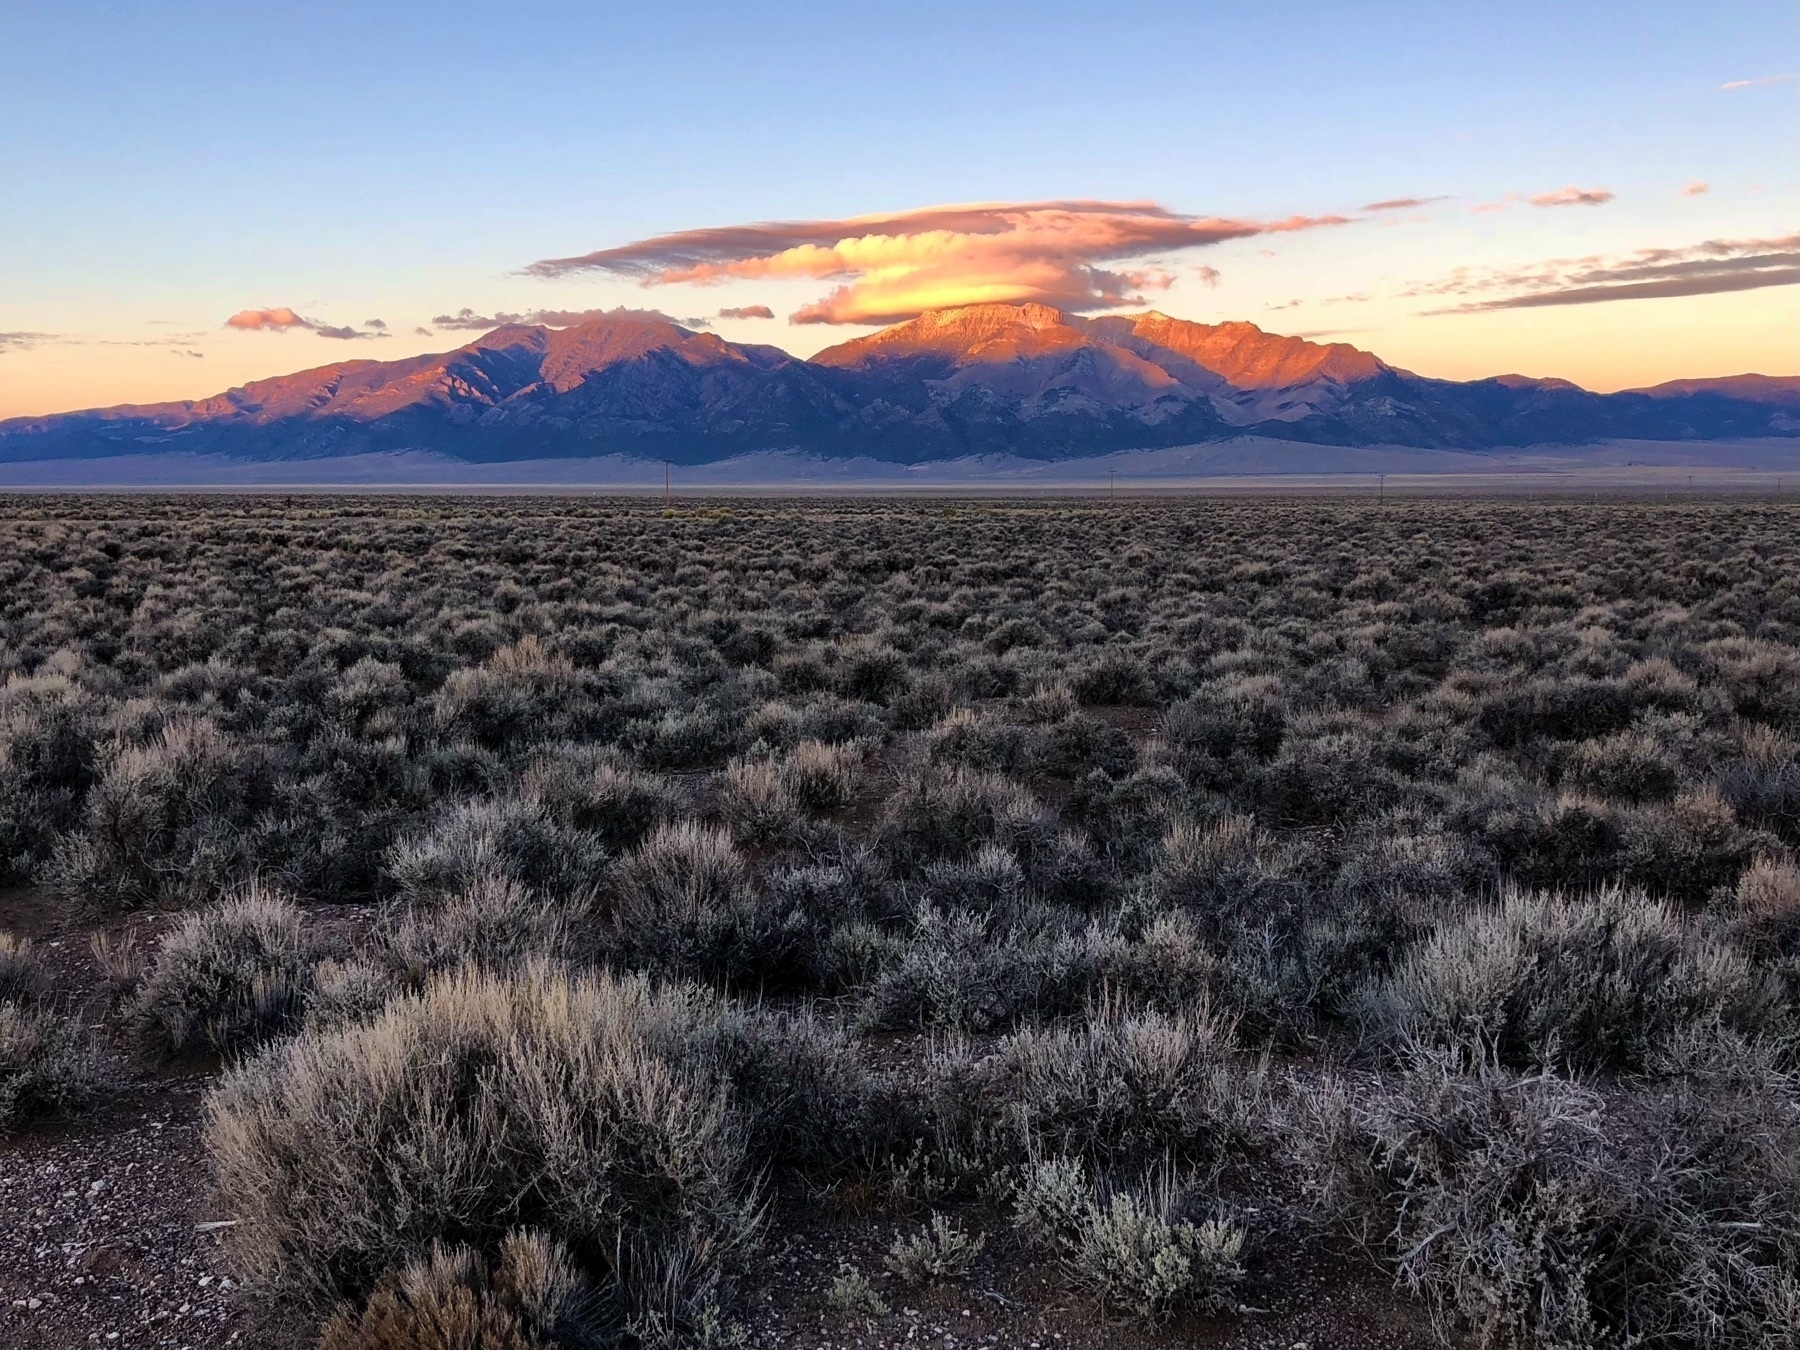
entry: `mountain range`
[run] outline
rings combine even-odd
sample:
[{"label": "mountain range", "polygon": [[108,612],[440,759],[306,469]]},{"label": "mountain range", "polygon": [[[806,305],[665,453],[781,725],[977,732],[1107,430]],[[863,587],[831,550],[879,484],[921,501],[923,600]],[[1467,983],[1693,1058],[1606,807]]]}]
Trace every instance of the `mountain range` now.
[{"label": "mountain range", "polygon": [[648,314],[619,314],[570,328],[505,325],[453,351],[389,361],[351,360],[241,386],[211,398],[0,421],[0,463],[183,452],[267,461],[424,450],[473,464],[615,455],[698,464],[767,451],[908,465],[993,454],[1053,461],[1251,436],[1326,446],[1397,446],[1472,451],[1614,440],[1693,441],[1792,436],[1800,429],[1800,378],[1757,375],[1679,381],[1611,394],[1592,393],[1564,380],[1504,376],[1464,382],[1419,377],[1352,346],[1269,334],[1250,323],[1199,324],[1156,313],[1085,318],[1040,305],[982,304],[930,313],[800,360],[773,346],[736,344]]}]

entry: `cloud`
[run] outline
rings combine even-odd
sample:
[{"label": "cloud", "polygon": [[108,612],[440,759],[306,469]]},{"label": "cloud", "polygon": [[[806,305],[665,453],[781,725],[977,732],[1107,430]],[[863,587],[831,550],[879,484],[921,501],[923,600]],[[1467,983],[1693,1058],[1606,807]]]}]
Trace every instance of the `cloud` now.
[{"label": "cloud", "polygon": [[414,335],[424,337],[436,336],[432,329],[422,326],[416,326],[414,330]]},{"label": "cloud", "polygon": [[1791,82],[1800,79],[1800,72],[1786,73],[1753,78],[1728,81],[1719,86],[1720,91],[1730,92],[1751,88],[1768,86]]},{"label": "cloud", "polygon": [[380,318],[364,320],[364,326],[369,329],[381,331],[386,331],[388,327],[387,323]]},{"label": "cloud", "polygon": [[[645,286],[776,279],[842,280],[833,291],[789,316],[793,323],[885,323],[912,318],[927,310],[983,302],[1038,302],[1081,312],[1143,302],[1143,289],[1165,289],[1175,278],[1157,259],[1172,253],[1232,240],[1351,223],[1344,215],[1300,216],[1271,221],[1185,215],[1150,202],[1065,201],[960,205],[835,220],[772,222],[677,232],[573,257],[541,260],[524,270],[546,279],[593,271],[636,278]],[[1147,264],[1135,269],[1108,266],[1131,262]]]},{"label": "cloud", "polygon": [[37,332],[21,331],[8,332],[0,331],[0,354],[10,351],[29,349],[45,343],[58,341],[57,335]]},{"label": "cloud", "polygon": [[751,319],[770,320],[775,317],[772,309],[768,305],[756,304],[745,306],[721,308],[718,312],[718,319]]},{"label": "cloud", "polygon": [[541,309],[518,313],[498,311],[491,315],[481,315],[466,306],[455,313],[435,316],[431,322],[439,328],[483,332],[509,325],[539,325],[558,328],[570,327],[605,319],[638,319],[690,326],[707,326],[711,321],[702,319],[678,320],[658,310],[621,307],[578,311]]},{"label": "cloud", "polygon": [[201,351],[185,349],[176,349],[171,352],[172,355],[182,358],[188,358],[203,359],[205,354]]},{"label": "cloud", "polygon": [[1477,203],[1469,208],[1471,214],[1481,214],[1499,212],[1507,209],[1506,203],[1501,201]]},{"label": "cloud", "polygon": [[315,326],[314,322],[303,318],[288,306],[239,311],[226,320],[227,327],[244,331],[274,331],[283,332],[293,329],[310,329]]},{"label": "cloud", "polygon": [[1800,234],[1768,239],[1714,240],[1682,248],[1647,248],[1619,258],[1591,257],[1552,261],[1527,268],[1482,272],[1459,268],[1443,281],[1410,289],[1406,295],[1474,296],[1451,307],[1424,311],[1428,314],[1463,314],[1497,310],[1692,296],[1800,284]]},{"label": "cloud", "polygon": [[1196,278],[1209,288],[1216,288],[1221,280],[1221,274],[1218,269],[1207,265],[1202,265],[1193,269],[1193,273]]},{"label": "cloud", "polygon": [[1427,197],[1401,197],[1374,202],[1365,205],[1360,209],[1367,212],[1381,212],[1411,209],[1450,199],[1445,195]]},{"label": "cloud", "polygon": [[1615,194],[1609,190],[1601,188],[1583,189],[1571,185],[1557,190],[1528,196],[1525,200],[1532,206],[1542,208],[1577,206],[1599,206],[1614,200]]},{"label": "cloud", "polygon": [[1706,194],[1710,189],[1710,184],[1703,180],[1697,180],[1688,184],[1681,189],[1681,196],[1692,197]]},{"label": "cloud", "polygon": [[367,328],[380,328],[380,332],[360,330],[350,326],[329,326],[318,320],[302,316],[289,306],[243,310],[226,319],[226,327],[240,331],[275,332],[283,333],[294,330],[309,331],[321,337],[340,340],[353,340],[387,336],[385,324],[372,320]]}]

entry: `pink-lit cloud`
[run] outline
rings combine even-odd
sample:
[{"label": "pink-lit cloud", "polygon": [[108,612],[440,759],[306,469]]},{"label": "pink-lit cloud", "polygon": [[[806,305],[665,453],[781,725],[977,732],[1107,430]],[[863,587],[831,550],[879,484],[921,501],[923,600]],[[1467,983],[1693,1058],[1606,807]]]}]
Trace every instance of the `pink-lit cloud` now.
[{"label": "pink-lit cloud", "polygon": [[1709,192],[1710,184],[1703,180],[1697,180],[1688,184],[1681,189],[1681,195],[1688,197],[1700,196]]},{"label": "pink-lit cloud", "polygon": [[295,329],[309,330],[315,326],[313,321],[303,318],[291,308],[283,306],[239,311],[226,320],[226,327],[244,331],[272,331],[283,332]]},{"label": "pink-lit cloud", "polygon": [[1447,196],[1440,195],[1427,197],[1402,197],[1383,200],[1364,205],[1361,209],[1367,212],[1386,212],[1412,209],[1448,200]]},{"label": "pink-lit cloud", "polygon": [[761,304],[723,308],[718,311],[718,319],[743,319],[772,320],[775,316],[773,311],[769,306]]},{"label": "pink-lit cloud", "polygon": [[548,279],[593,270],[636,278],[645,286],[777,279],[841,280],[841,284],[789,317],[795,323],[883,323],[909,319],[928,310],[984,302],[1038,302],[1080,312],[1142,303],[1144,290],[1167,289],[1176,278],[1163,259],[1175,253],[1231,240],[1347,224],[1342,215],[1298,216],[1269,221],[1186,215],[1150,202],[1065,201],[961,205],[844,219],[765,223],[677,232],[578,256],[543,260],[525,270]]},{"label": "pink-lit cloud", "polygon": [[242,310],[226,319],[226,327],[239,331],[283,333],[296,330],[311,332],[320,337],[339,340],[356,340],[387,336],[386,324],[379,320],[369,320],[363,329],[345,325],[328,325],[319,320],[302,316],[289,306]]},{"label": "pink-lit cloud", "polygon": [[1483,270],[1458,268],[1441,281],[1410,287],[1404,294],[1415,296],[1465,297],[1458,303],[1424,312],[1435,315],[1704,295],[1800,284],[1800,234],[1774,238],[1707,241],[1682,248],[1644,248],[1619,258],[1596,255],[1571,259],[1559,259],[1520,268]]},{"label": "pink-lit cloud", "polygon": [[609,309],[592,309],[577,311],[540,309],[520,312],[495,311],[492,315],[481,315],[467,306],[454,313],[435,316],[431,322],[440,329],[484,332],[508,325],[530,325],[557,328],[575,327],[587,323],[604,320],[633,319],[698,327],[707,326],[710,321],[705,319],[677,319],[661,311],[620,307]]},{"label": "pink-lit cloud", "polygon": [[1800,80],[1800,73],[1786,73],[1753,78],[1728,81],[1719,86],[1720,90],[1728,92],[1787,83]]},{"label": "pink-lit cloud", "polygon": [[1616,197],[1612,191],[1602,188],[1583,189],[1572,185],[1555,190],[1528,196],[1525,200],[1532,206],[1542,208],[1577,206],[1600,206],[1612,201]]},{"label": "pink-lit cloud", "polygon": [[1221,274],[1218,269],[1207,265],[1201,265],[1193,269],[1193,275],[1204,285],[1209,288],[1216,288],[1221,280]]}]

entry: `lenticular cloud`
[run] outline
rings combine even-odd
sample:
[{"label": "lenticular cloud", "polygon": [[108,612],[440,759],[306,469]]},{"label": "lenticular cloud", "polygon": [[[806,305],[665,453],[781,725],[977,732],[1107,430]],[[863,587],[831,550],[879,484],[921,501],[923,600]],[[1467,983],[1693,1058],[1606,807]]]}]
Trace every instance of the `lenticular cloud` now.
[{"label": "lenticular cloud", "polygon": [[525,270],[548,279],[591,270],[638,278],[644,286],[789,279],[838,280],[835,289],[789,316],[794,323],[885,323],[909,319],[928,310],[984,302],[1038,302],[1080,312],[1142,302],[1145,289],[1166,289],[1175,278],[1154,260],[1176,252],[1244,237],[1348,223],[1347,217],[1333,215],[1265,221],[1179,214],[1152,202],[1069,201],[949,206],[836,220],[774,222],[676,232],[574,257],[542,260]]}]

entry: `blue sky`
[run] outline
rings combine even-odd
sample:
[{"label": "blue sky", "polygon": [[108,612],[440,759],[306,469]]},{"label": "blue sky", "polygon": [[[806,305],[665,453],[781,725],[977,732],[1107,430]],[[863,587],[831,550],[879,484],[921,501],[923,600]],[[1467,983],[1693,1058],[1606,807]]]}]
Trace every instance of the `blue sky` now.
[{"label": "blue sky", "polygon": [[[654,5],[22,4],[0,1],[0,335],[0,416],[210,393],[251,378],[346,358],[442,349],[467,339],[430,323],[436,314],[649,305],[683,318],[768,303],[776,320],[713,320],[722,335],[808,351],[868,329],[784,322],[838,283],[799,275],[641,288],[635,274],[520,275],[525,266],[674,232],[768,220],[826,221],[954,203],[1095,199],[1252,223],[1343,215],[1348,225],[1250,237],[1138,260],[1169,279],[1139,293],[1166,313],[1339,337],[1428,374],[1557,373],[1603,389],[1682,375],[1795,370],[1800,288],[1784,285],[1697,295],[1430,314],[1614,272],[1649,248],[1682,258],[1712,240],[1766,260],[1800,228],[1800,41],[1791,4],[1066,4]],[[232,313],[286,306],[312,327],[246,332],[224,327]],[[1527,199],[1571,187],[1610,195],[1599,205],[1532,206]],[[393,335],[350,342],[319,336],[375,318]],[[1361,211],[1394,198],[1443,198],[1412,210]]]}]

